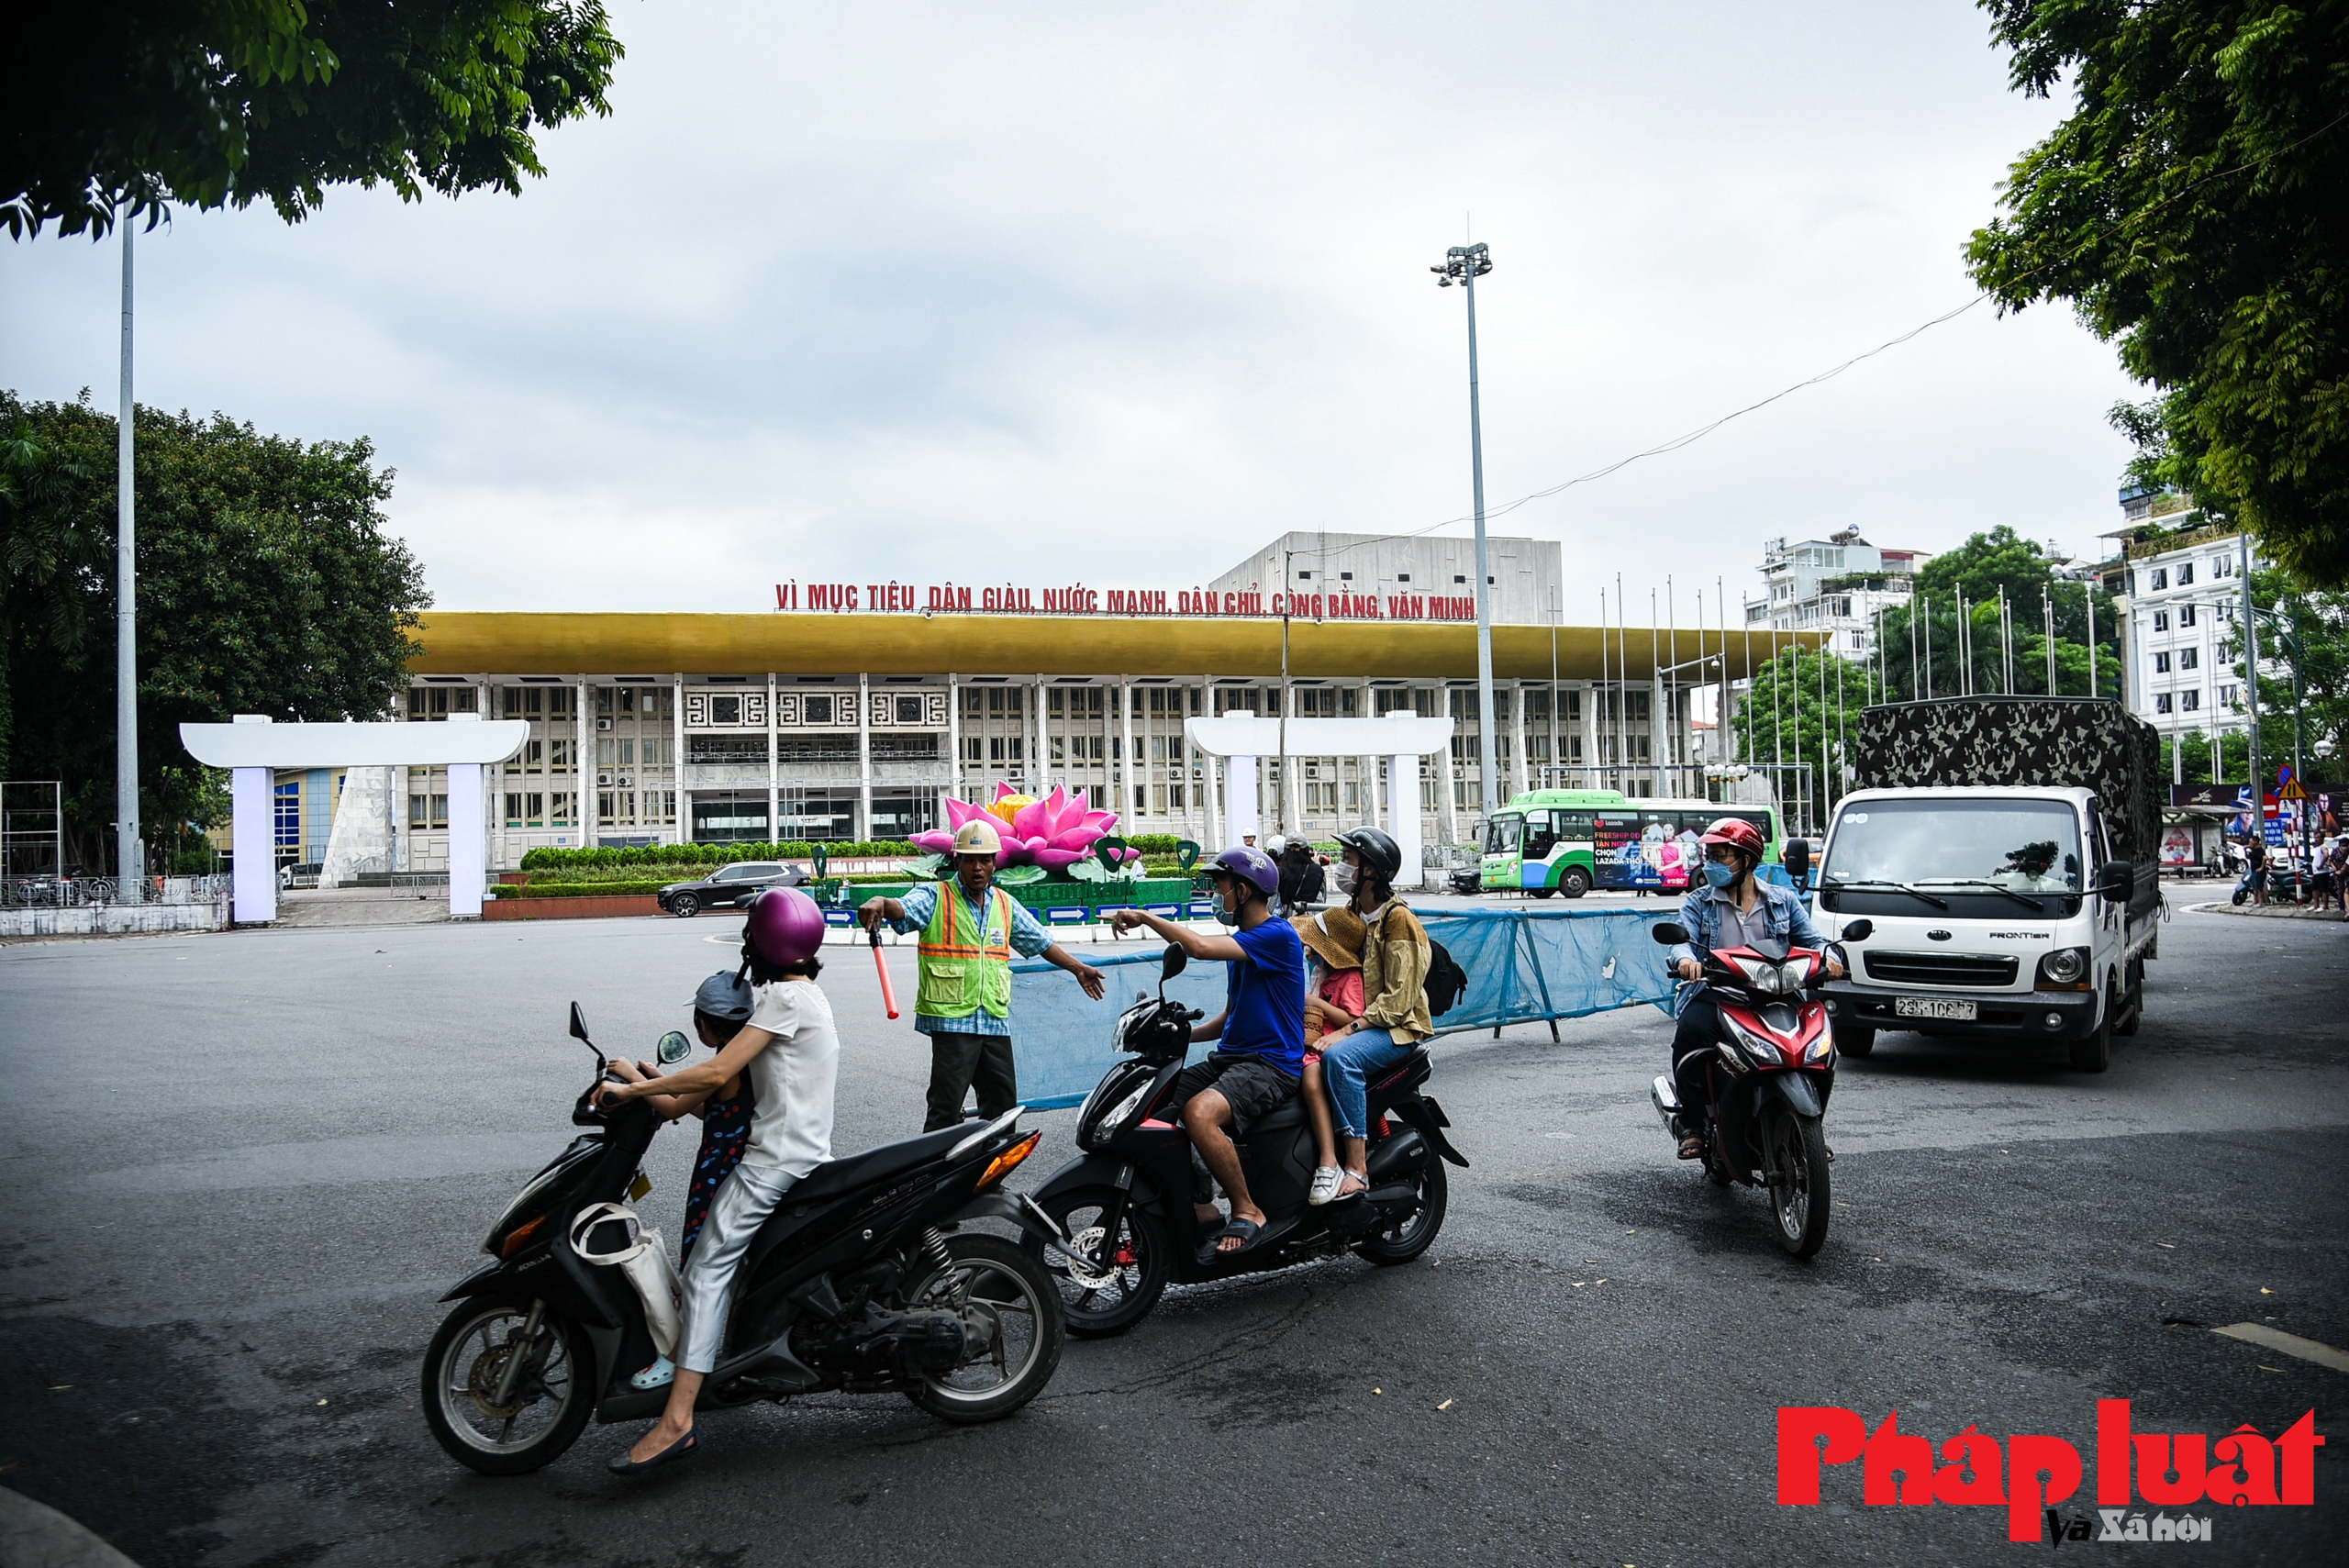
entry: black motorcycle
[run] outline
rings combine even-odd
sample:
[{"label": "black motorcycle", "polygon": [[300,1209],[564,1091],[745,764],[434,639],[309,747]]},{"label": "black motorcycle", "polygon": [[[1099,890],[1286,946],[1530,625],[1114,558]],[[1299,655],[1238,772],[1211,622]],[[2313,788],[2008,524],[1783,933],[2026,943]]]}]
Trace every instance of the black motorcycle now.
[{"label": "black motorcycle", "polygon": [[1186,966],[1184,950],[1167,947],[1158,996],[1140,995],[1113,1026],[1115,1045],[1134,1059],[1115,1063],[1081,1108],[1075,1134],[1081,1155],[1052,1176],[1034,1197],[1060,1237],[1028,1236],[1027,1243],[1058,1282],[1069,1333],[1084,1339],[1119,1334],[1147,1315],[1168,1284],[1229,1278],[1353,1251],[1376,1264],[1396,1265],[1416,1259],[1432,1243],[1445,1216],[1448,1190],[1442,1161],[1469,1164],[1443,1135],[1449,1120],[1435,1101],[1419,1093],[1432,1073],[1424,1045],[1369,1085],[1368,1192],[1317,1207],[1305,1203],[1317,1157],[1302,1102],[1293,1102],[1259,1119],[1237,1140],[1250,1193],[1268,1219],[1255,1245],[1237,1255],[1200,1255],[1211,1230],[1197,1218],[1192,1199],[1193,1148],[1173,1108],[1160,1103],[1185,1062],[1199,1012],[1163,997],[1163,984]]},{"label": "black motorcycle", "polygon": [[[1018,1108],[977,1129],[950,1129],[827,1162],[791,1187],[750,1248],[735,1283],[726,1340],[696,1409],[724,1408],[820,1391],[895,1392],[951,1422],[980,1422],[1008,1416],[1039,1394],[1055,1371],[1065,1334],[1056,1283],[1026,1250],[1005,1238],[952,1227],[986,1218],[1057,1239],[1034,1206],[1001,1192],[1000,1181],[1034,1151],[1041,1134],[1017,1132]],[[573,1218],[590,1207],[647,1191],[638,1167],[662,1118],[640,1098],[607,1110],[595,1104],[607,1064],[597,1049],[596,1078],[573,1105],[572,1122],[587,1129],[535,1175],[494,1223],[483,1245],[493,1259],[441,1298],[459,1303],[430,1340],[422,1373],[422,1406],[434,1437],[453,1459],[484,1474],[518,1474],[550,1464],[574,1442],[591,1416],[605,1423],[652,1418],[665,1407],[668,1388],[636,1389],[629,1376],[656,1359],[641,1300],[618,1266],[584,1262],[569,1237]],[[585,1248],[605,1256],[625,1250],[627,1226],[617,1218],[585,1227]],[[691,1044],[674,1031],[657,1048],[664,1066],[688,1055]],[[575,1003],[569,1032],[596,1051]]]}]

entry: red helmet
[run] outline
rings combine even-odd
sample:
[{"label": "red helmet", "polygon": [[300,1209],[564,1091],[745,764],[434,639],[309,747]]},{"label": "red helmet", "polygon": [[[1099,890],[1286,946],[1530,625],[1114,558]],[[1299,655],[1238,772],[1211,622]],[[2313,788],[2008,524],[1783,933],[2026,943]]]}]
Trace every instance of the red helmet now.
[{"label": "red helmet", "polygon": [[1724,845],[1747,852],[1758,863],[1764,857],[1765,840],[1761,831],[1751,822],[1742,817],[1723,817],[1711,824],[1700,837],[1699,843],[1705,846]]}]

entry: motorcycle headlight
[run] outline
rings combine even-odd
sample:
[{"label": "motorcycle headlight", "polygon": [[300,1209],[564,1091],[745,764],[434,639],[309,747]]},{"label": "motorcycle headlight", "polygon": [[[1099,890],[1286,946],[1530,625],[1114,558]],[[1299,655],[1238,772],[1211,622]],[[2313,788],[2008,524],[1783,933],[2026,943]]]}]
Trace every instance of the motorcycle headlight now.
[{"label": "motorcycle headlight", "polygon": [[2079,981],[2087,972],[2089,955],[2087,948],[2075,947],[2056,950],[2044,956],[2038,966],[2043,979],[2060,984],[2071,984]]},{"label": "motorcycle headlight", "polygon": [[1090,1148],[1110,1136],[1138,1111],[1154,1079],[1154,1074],[1144,1074],[1139,1083],[1114,1104],[1097,1113],[1096,1106],[1102,1101],[1105,1092],[1114,1092],[1113,1086],[1106,1084],[1096,1091],[1080,1116],[1077,1142],[1082,1146]]},{"label": "motorcycle headlight", "polygon": [[1732,1037],[1746,1055],[1758,1064],[1767,1066],[1779,1066],[1783,1057],[1777,1046],[1770,1040],[1747,1029],[1734,1020],[1723,1016]]}]

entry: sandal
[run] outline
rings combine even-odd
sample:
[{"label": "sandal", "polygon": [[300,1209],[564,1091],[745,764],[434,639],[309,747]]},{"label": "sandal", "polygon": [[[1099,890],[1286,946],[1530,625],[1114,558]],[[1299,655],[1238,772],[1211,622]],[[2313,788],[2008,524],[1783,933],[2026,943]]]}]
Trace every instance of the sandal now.
[{"label": "sandal", "polygon": [[1691,1134],[1683,1138],[1679,1142],[1677,1157],[1686,1162],[1703,1158],[1703,1143],[1700,1137]]},{"label": "sandal", "polygon": [[[1197,1257],[1201,1264],[1211,1264],[1220,1259],[1238,1256],[1250,1249],[1261,1232],[1262,1228],[1255,1222],[1234,1218],[1208,1240]],[[1224,1238],[1239,1238],[1241,1243],[1240,1247],[1229,1250],[1222,1249],[1219,1244]]]},{"label": "sandal", "polygon": [[[1341,1175],[1340,1189],[1333,1192],[1330,1202],[1341,1202],[1361,1196],[1369,1190],[1369,1184],[1366,1176],[1347,1171]],[[1344,1182],[1353,1182],[1360,1184],[1351,1191],[1342,1190]]]},{"label": "sandal", "polygon": [[1332,1200],[1346,1173],[1341,1167],[1321,1166],[1315,1169],[1306,1201],[1308,1206],[1317,1207],[1325,1205]]}]

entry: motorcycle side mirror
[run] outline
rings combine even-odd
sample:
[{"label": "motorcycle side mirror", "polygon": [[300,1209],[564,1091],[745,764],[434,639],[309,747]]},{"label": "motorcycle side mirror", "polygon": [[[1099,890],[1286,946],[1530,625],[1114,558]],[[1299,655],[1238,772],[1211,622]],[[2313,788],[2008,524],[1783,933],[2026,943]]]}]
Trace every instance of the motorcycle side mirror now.
[{"label": "motorcycle side mirror", "polygon": [[673,1065],[686,1059],[691,1054],[692,1043],[686,1035],[672,1029],[660,1038],[656,1047],[656,1058],[662,1066]]},{"label": "motorcycle side mirror", "polygon": [[583,1013],[578,1004],[574,1001],[570,1005],[569,1029],[571,1036],[584,1042],[592,1043]]},{"label": "motorcycle side mirror", "polygon": [[1162,961],[1162,985],[1183,972],[1188,963],[1186,951],[1178,944],[1169,943],[1165,949]]},{"label": "motorcycle side mirror", "polygon": [[1787,842],[1782,850],[1782,863],[1792,878],[1798,882],[1806,878],[1810,868],[1810,850],[1808,840],[1798,839]]},{"label": "motorcycle side mirror", "polygon": [[1651,939],[1660,945],[1674,945],[1687,942],[1690,937],[1685,927],[1675,922],[1665,921],[1657,923],[1651,928]]},{"label": "motorcycle side mirror", "polygon": [[1873,923],[1865,917],[1843,923],[1841,932],[1841,940],[1848,941],[1862,941],[1873,934]]}]

